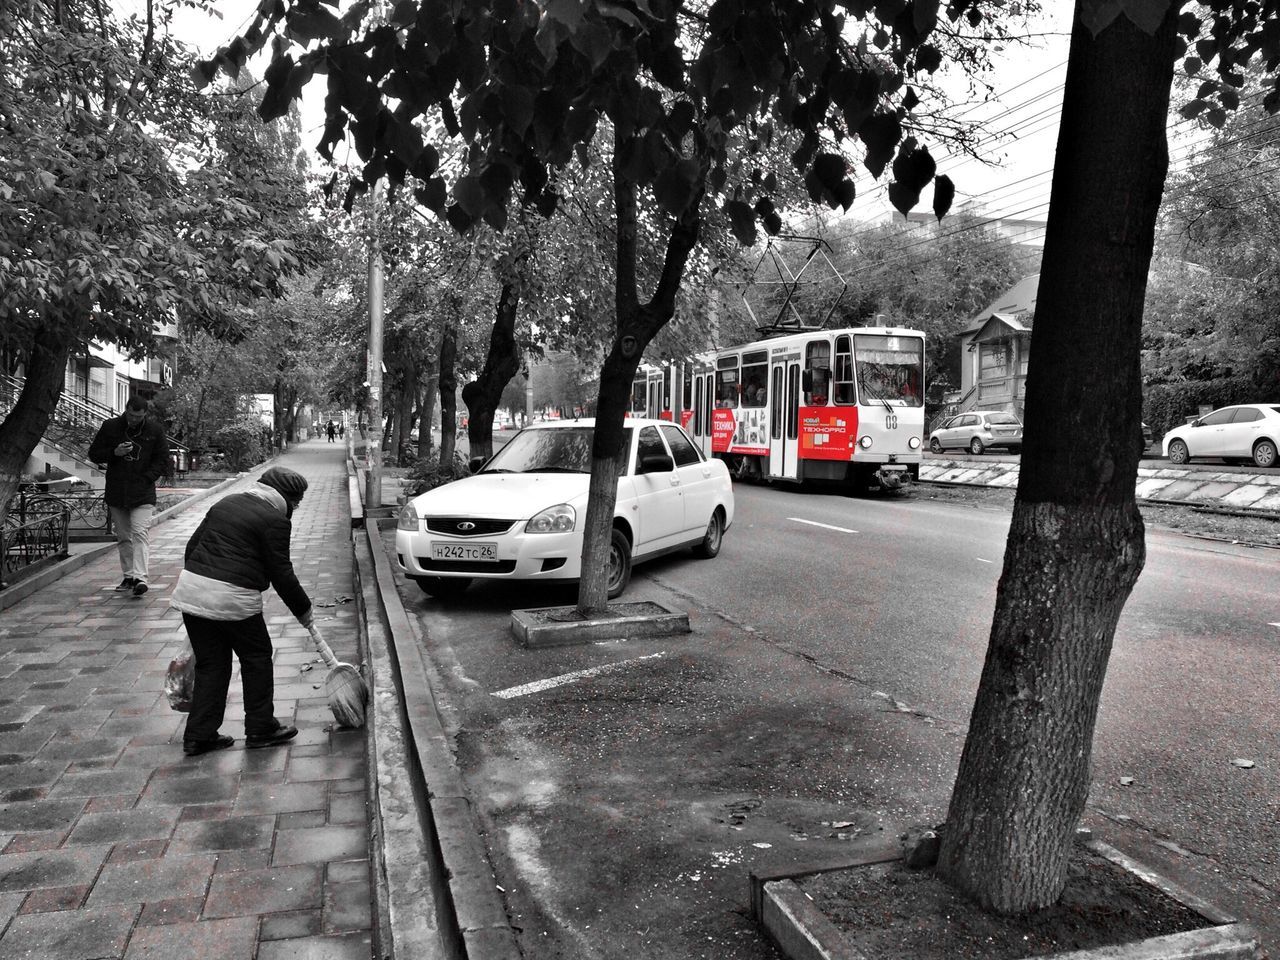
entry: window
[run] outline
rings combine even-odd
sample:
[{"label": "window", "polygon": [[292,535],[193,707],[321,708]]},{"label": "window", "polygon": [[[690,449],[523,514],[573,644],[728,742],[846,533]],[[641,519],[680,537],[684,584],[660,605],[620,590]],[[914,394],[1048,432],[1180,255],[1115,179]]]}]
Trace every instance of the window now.
[{"label": "window", "polygon": [[691,363],[686,363],[682,365],[683,372],[682,397],[681,410],[687,410],[694,409],[693,396],[693,371]]},{"label": "window", "polygon": [[806,370],[809,375],[809,385],[805,393],[805,403],[811,405],[825,406],[828,401],[831,377],[830,360],[832,347],[828,341],[811,341],[806,348]]},{"label": "window", "polygon": [[644,473],[643,462],[645,457],[651,455],[667,456],[667,451],[664,445],[656,427],[648,426],[640,431],[638,443],[636,466],[635,472],[639,474]]},{"label": "window", "polygon": [[834,398],[836,404],[852,404],[856,402],[854,387],[854,374],[851,339],[848,335],[843,335],[836,338],[836,363],[834,377]]},{"label": "window", "polygon": [[786,435],[788,440],[798,439],[798,419],[797,413],[799,397],[799,368],[793,364],[788,366],[787,377],[787,398]]},{"label": "window", "polygon": [[991,413],[986,416],[987,423],[993,425],[1020,425],[1020,423],[1014,415],[1009,413]]},{"label": "window", "polygon": [[661,430],[670,448],[676,465],[683,466],[701,463],[701,457],[698,451],[682,430],[674,426],[663,425]]},{"label": "window", "polygon": [[632,393],[631,412],[634,414],[644,415],[646,411],[646,405],[647,383],[646,377],[642,374],[634,380]]},{"label": "window", "polygon": [[739,381],[738,360],[737,356],[718,358],[715,379],[715,404],[717,408],[736,408],[738,404],[738,391]]},{"label": "window", "polygon": [[1260,420],[1263,418],[1262,412],[1256,409],[1243,407],[1238,409],[1234,418],[1233,423],[1245,423]]},{"label": "window", "polygon": [[1221,425],[1232,422],[1238,408],[1232,407],[1218,410],[1211,413],[1202,418],[1200,422],[1203,426]]},{"label": "window", "polygon": [[998,379],[1010,375],[1012,360],[1012,345],[1007,341],[998,341],[979,344],[980,368],[980,379]]},{"label": "window", "polygon": [[662,399],[661,410],[670,410],[672,405],[671,402],[671,394],[672,380],[674,376],[674,371],[672,366],[669,365],[663,368],[662,377]]},{"label": "window", "polygon": [[864,403],[879,403],[892,402],[900,406],[918,407],[923,405],[921,382],[923,367],[923,340],[918,337],[855,334],[854,339],[856,376],[858,393]]},{"label": "window", "polygon": [[693,431],[696,436],[704,436],[703,417],[703,400],[704,378],[700,375],[696,380],[693,410]]},{"label": "window", "polygon": [[[774,366],[773,370],[771,387],[775,402],[770,414],[771,420],[771,438],[776,440],[782,438],[783,409],[784,405],[782,401],[783,368],[780,364]],[[788,407],[788,416],[790,416],[790,408]]]},{"label": "window", "polygon": [[766,403],[766,390],[768,365],[768,355],[766,351],[745,353],[742,358],[742,406],[764,407]]}]

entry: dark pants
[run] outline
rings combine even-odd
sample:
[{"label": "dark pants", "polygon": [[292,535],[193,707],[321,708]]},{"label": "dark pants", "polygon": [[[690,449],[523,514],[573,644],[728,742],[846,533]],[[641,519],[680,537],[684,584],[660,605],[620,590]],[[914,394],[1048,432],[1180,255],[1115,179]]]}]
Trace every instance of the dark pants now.
[{"label": "dark pants", "polygon": [[183,619],[193,648],[196,665],[193,701],[185,729],[184,740],[211,740],[217,735],[224,716],[226,701],[233,670],[232,653],[239,659],[245,709],[245,736],[267,735],[279,727],[273,711],[273,678],[272,643],[262,614],[238,621],[215,621],[183,612]]}]

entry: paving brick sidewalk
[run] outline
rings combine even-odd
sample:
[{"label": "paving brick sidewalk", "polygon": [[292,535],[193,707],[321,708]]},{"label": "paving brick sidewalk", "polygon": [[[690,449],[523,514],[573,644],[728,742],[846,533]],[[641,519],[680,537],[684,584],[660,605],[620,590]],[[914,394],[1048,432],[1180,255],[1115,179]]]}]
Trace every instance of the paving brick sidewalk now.
[{"label": "paving brick sidewalk", "polygon": [[[275,642],[275,709],[282,723],[296,723],[302,732],[289,746],[247,751],[243,745],[243,707],[238,674],[233,679],[223,732],[238,740],[231,749],[186,759],[180,746],[185,716],[170,710],[162,688],[167,663],[186,646],[179,613],[167,607],[186,542],[212,498],[155,527],[152,533],[151,591],[139,600],[113,590],[122,574],[114,551],[0,613],[0,956],[8,960],[88,960],[92,958],[226,958],[230,960],[368,960],[372,951],[364,733],[335,729],[323,689],[324,670],[306,635],[273,592],[268,590],[265,614]],[[344,447],[311,440],[275,461],[306,474],[311,486],[294,519],[293,558],[300,580],[318,606],[317,619],[340,659],[356,660],[357,628],[351,592],[350,522]],[[241,491],[253,481],[247,478],[225,492]]]}]

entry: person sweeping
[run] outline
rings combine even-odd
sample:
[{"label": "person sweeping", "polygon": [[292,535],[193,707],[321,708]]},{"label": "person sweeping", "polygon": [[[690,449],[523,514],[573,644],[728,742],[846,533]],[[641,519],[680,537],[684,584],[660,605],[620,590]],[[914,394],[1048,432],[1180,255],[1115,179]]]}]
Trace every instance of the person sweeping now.
[{"label": "person sweeping", "polygon": [[170,600],[170,606],[181,611],[195,657],[194,694],[184,733],[183,750],[188,757],[233,746],[234,738],[220,734],[233,667],[232,654],[240,661],[244,701],[246,746],[251,749],[280,745],[297,737],[297,727],[281,724],[274,715],[272,644],[262,612],[262,593],[272,586],[301,625],[312,631],[314,618],[311,601],[295,575],[290,558],[291,518],[309,484],[304,476],[284,467],[271,467],[245,492],[229,495],[213,505],[187,544],[183,568]]}]

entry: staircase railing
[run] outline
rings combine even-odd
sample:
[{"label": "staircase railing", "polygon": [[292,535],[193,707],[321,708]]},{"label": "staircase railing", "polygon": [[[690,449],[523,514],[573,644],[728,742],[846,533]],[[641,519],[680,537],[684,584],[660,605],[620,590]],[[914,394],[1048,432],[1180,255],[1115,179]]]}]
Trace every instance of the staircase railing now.
[{"label": "staircase railing", "polygon": [[[83,458],[87,456],[87,450],[102,423],[116,414],[109,407],[91,399],[73,396],[64,392],[60,397],[50,422],[44,433],[44,439]],[[7,414],[16,403],[23,386],[23,379],[5,374],[0,374],[0,412]]]}]

